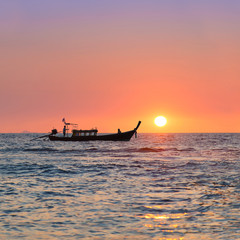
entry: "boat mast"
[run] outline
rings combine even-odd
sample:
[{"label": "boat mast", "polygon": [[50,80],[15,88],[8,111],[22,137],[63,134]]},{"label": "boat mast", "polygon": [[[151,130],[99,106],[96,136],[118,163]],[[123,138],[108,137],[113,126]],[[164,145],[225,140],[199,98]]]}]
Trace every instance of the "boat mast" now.
[{"label": "boat mast", "polygon": [[68,138],[69,128],[68,126],[72,125],[74,127],[72,128],[77,128],[78,126],[78,124],[71,123],[67,123],[65,120],[65,118],[63,118],[62,121],[64,124],[64,128],[66,132],[66,135]]}]

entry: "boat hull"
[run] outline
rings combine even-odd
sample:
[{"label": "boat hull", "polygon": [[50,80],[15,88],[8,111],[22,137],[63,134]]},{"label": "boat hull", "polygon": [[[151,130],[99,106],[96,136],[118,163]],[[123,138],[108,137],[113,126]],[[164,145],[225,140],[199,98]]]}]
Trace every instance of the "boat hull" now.
[{"label": "boat hull", "polygon": [[100,135],[92,136],[80,136],[64,137],[49,135],[49,139],[52,141],[129,141],[132,137],[135,134],[136,130],[132,130],[130,131],[121,133],[111,134]]},{"label": "boat hull", "polygon": [[113,134],[92,135],[78,136],[65,137],[61,136],[56,136],[55,134],[51,134],[48,136],[51,141],[129,141],[136,132],[139,127],[141,123],[141,121],[139,121],[137,125],[133,130],[125,132],[120,132]]}]

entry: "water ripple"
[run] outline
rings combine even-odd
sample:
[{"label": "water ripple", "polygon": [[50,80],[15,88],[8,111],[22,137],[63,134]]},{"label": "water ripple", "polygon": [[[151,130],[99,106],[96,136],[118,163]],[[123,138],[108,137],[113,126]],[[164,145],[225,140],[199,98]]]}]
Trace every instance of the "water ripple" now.
[{"label": "water ripple", "polygon": [[135,239],[238,239],[240,232],[239,228],[240,160],[240,139],[239,134],[139,134],[139,139],[134,139],[129,142],[115,142],[59,143],[47,141],[30,141],[36,135],[26,134],[0,134],[0,215],[1,239]]}]

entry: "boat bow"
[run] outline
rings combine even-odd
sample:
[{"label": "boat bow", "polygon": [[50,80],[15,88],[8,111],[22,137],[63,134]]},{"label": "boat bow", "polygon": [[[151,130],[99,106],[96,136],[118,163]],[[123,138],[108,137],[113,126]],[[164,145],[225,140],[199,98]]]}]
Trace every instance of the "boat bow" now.
[{"label": "boat bow", "polygon": [[141,121],[139,121],[135,129],[134,129],[136,132],[139,127],[141,123]]}]

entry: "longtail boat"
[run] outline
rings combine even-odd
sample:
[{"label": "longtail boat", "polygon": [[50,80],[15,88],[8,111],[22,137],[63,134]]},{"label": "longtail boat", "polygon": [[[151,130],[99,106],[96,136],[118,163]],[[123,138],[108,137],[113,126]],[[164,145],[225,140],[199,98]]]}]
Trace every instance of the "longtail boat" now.
[{"label": "longtail boat", "polygon": [[[139,121],[136,127],[132,130],[124,132],[121,132],[119,128],[117,133],[109,134],[102,134],[98,135],[98,131],[95,127],[95,129],[87,130],[78,130],[76,129],[77,124],[67,123],[66,123],[65,119],[63,119],[64,125],[65,123],[63,130],[63,134],[57,136],[58,132],[56,129],[51,130],[53,131],[48,135],[47,135],[51,141],[129,141],[135,133],[135,137],[137,133],[137,129],[140,127],[141,121]],[[73,132],[72,133],[70,137],[68,133],[69,128],[67,126],[72,125],[76,128],[71,131]]]}]

